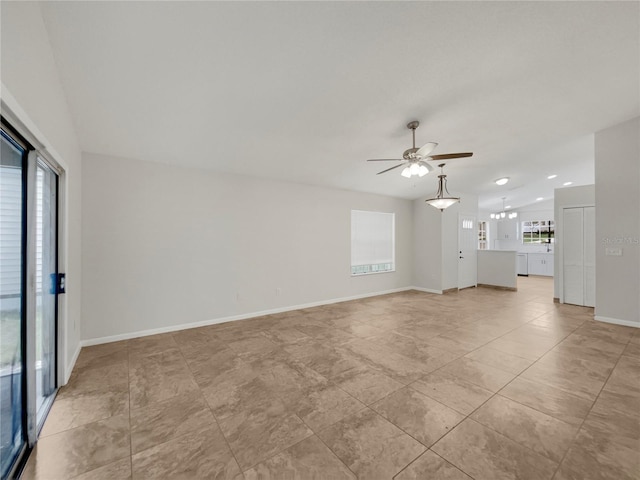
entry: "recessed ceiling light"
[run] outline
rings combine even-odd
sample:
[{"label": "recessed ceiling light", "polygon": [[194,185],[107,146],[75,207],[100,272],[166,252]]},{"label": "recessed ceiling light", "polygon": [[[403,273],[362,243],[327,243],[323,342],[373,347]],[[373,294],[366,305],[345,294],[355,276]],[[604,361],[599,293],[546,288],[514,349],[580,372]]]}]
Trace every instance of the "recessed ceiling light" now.
[{"label": "recessed ceiling light", "polygon": [[504,185],[509,181],[509,177],[503,177],[496,180],[495,181],[496,184],[502,186],[500,185]]},{"label": "recessed ceiling light", "polygon": [[507,205],[506,207],[505,205],[505,209],[510,209],[511,207],[511,205]]},{"label": "recessed ceiling light", "polygon": [[543,197],[539,197],[535,199],[537,200],[535,201],[540,201],[544,199]]},{"label": "recessed ceiling light", "polygon": [[570,182],[565,182],[564,181],[563,186],[568,186],[572,184],[574,182],[568,181]]},{"label": "recessed ceiling light", "polygon": [[557,177],[557,175],[555,174],[551,175],[550,175],[546,178],[550,179],[553,179]]}]

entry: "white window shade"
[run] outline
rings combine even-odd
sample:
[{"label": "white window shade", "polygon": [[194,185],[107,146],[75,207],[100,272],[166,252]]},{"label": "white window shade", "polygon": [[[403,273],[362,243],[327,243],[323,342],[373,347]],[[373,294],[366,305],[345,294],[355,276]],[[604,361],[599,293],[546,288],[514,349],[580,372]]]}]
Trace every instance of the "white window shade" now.
[{"label": "white window shade", "polygon": [[388,213],[352,210],[351,215],[351,270],[353,275],[391,271],[395,270],[395,214]]}]

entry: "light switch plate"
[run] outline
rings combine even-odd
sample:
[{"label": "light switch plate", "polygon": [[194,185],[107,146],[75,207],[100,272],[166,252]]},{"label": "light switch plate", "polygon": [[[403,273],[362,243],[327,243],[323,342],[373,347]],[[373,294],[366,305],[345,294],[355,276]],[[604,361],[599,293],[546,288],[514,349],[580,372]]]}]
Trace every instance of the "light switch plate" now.
[{"label": "light switch plate", "polygon": [[622,249],[620,248],[606,248],[605,251],[605,255],[608,256],[622,256]]}]

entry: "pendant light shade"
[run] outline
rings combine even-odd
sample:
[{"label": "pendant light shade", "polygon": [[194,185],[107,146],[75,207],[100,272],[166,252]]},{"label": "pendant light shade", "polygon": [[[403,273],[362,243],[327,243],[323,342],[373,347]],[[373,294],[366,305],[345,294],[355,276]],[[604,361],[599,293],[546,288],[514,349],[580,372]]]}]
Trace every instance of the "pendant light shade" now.
[{"label": "pendant light shade", "polygon": [[460,201],[460,198],[450,197],[444,197],[442,198],[434,198],[426,200],[426,204],[427,203],[438,209],[443,210]]},{"label": "pendant light shade", "polygon": [[456,203],[460,201],[460,197],[452,197],[448,191],[446,184],[446,175],[443,174],[443,168],[445,164],[440,164],[439,166],[441,169],[441,175],[438,176],[439,180],[437,193],[436,197],[425,200],[427,201],[425,202],[442,211],[447,208]]}]

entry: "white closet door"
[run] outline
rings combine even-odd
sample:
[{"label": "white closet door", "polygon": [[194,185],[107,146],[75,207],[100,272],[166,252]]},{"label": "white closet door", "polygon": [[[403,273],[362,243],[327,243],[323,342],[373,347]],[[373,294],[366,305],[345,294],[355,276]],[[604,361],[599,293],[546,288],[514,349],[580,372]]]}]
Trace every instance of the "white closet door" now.
[{"label": "white closet door", "polygon": [[562,228],[563,240],[563,291],[564,303],[568,303],[578,305],[584,305],[584,229],[583,224],[584,208],[568,208],[563,210],[563,224]]},{"label": "white closet door", "polygon": [[595,207],[585,207],[583,221],[584,243],[584,306],[595,307],[595,260],[596,246],[595,223]]}]

